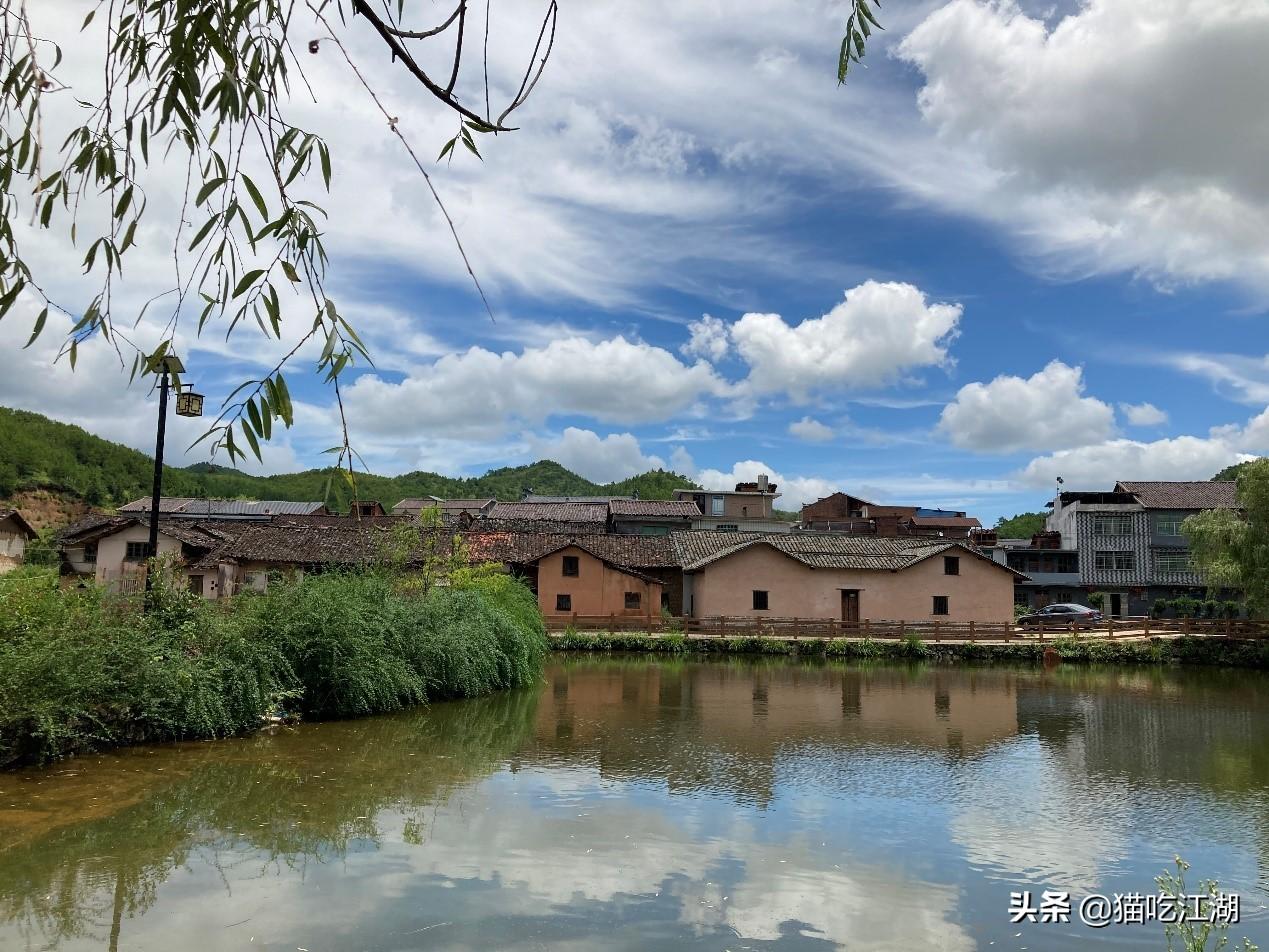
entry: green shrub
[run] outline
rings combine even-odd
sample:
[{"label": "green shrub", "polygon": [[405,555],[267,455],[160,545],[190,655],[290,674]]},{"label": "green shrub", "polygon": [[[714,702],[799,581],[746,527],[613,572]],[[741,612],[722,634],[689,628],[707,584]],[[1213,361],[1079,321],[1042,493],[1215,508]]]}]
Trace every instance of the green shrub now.
[{"label": "green shrub", "polygon": [[440,587],[423,596],[401,587],[395,574],[371,571],[326,574],[272,583],[266,593],[247,593],[222,608],[166,583],[155,587],[152,612],[141,614],[138,600],[112,599],[94,587],[61,591],[55,578],[25,570],[0,578],[0,765],[44,761],[75,752],[128,742],[229,736],[258,727],[263,716],[285,708],[312,717],[344,717],[391,711],[430,699],[472,696],[530,683],[539,673],[549,645],[532,594],[514,579],[480,579],[463,588]]}]

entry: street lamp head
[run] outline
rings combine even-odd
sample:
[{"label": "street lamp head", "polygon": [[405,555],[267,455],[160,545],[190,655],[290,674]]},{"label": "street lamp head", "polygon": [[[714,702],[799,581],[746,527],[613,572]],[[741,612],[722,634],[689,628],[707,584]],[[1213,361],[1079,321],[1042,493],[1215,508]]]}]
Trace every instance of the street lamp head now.
[{"label": "street lamp head", "polygon": [[168,355],[162,358],[161,364],[164,370],[172,374],[185,374],[185,369],[180,358],[174,355]]},{"label": "street lamp head", "polygon": [[177,415],[189,417],[198,417],[202,415],[204,396],[187,389],[177,394],[176,409]]}]

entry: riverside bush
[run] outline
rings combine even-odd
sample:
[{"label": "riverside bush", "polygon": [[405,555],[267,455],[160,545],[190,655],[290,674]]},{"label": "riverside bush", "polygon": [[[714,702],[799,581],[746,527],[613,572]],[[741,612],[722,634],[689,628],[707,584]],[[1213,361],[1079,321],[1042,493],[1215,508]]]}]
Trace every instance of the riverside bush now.
[{"label": "riverside bush", "polygon": [[273,582],[266,593],[245,593],[226,606],[209,603],[170,587],[158,593],[154,612],[143,614],[136,603],[108,597],[95,588],[59,590],[56,577],[23,571],[0,577],[0,766],[48,760],[76,752],[125,743],[231,736],[256,728],[266,714],[291,712],[314,718],[335,718],[385,712],[433,699],[472,696],[530,683],[539,674],[548,645],[532,593],[513,579],[476,580],[463,587],[437,587],[426,595],[412,594],[395,573],[373,571],[329,573]]}]

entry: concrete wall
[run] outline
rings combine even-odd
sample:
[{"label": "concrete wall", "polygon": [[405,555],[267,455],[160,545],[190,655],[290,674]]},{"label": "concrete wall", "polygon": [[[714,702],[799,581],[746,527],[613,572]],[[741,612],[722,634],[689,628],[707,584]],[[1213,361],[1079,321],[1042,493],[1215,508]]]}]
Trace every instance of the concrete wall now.
[{"label": "concrete wall", "polygon": [[[10,567],[23,559],[27,540],[25,533],[12,517],[8,517],[0,521],[0,566],[4,565],[6,561],[11,560]],[[5,571],[3,567],[0,571]]]},{"label": "concrete wall", "polygon": [[[944,575],[943,555],[937,555],[899,572],[837,569],[812,569],[764,544],[757,544],[692,573],[691,593],[693,613],[698,617],[723,615],[841,619],[841,590],[859,589],[859,617],[880,620],[984,622],[1009,623],[1013,618],[1013,575],[990,562],[963,551],[946,553],[960,556],[960,575]],[[753,590],[768,591],[768,611],[753,610]],[[948,596],[948,615],[933,615],[933,597],[937,595]]]},{"label": "concrete wall", "polygon": [[[613,568],[578,547],[571,546],[539,560],[537,581],[539,606],[544,615],[576,614],[581,615],[660,615],[662,587],[659,582],[647,582]],[[578,557],[579,573],[576,577],[563,575],[563,560],[565,556]],[[641,594],[640,609],[627,611],[625,607],[625,592],[637,592]],[[570,594],[572,611],[564,613],[555,611],[557,594]]]},{"label": "concrete wall", "polygon": [[[127,542],[148,542],[149,528],[143,525],[131,525],[111,535],[98,540],[98,551],[94,574],[98,582],[115,581],[122,574],[141,573],[144,567],[144,561],[125,561]],[[181,556],[181,541],[163,534],[160,528],[157,547],[159,556]]]}]

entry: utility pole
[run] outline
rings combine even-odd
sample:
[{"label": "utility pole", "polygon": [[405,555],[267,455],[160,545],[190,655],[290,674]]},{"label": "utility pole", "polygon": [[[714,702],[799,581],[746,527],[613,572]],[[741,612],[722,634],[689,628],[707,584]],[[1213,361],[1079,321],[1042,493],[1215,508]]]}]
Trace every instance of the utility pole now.
[{"label": "utility pole", "polygon": [[202,415],[203,396],[188,389],[181,391],[180,377],[185,371],[183,364],[174,354],[160,358],[158,365],[160,376],[159,401],[147,551],[148,566],[145,577],[146,607],[150,607],[159,533],[158,529],[161,499],[166,416],[170,383],[174,381],[177,389],[177,415],[195,417]]}]

